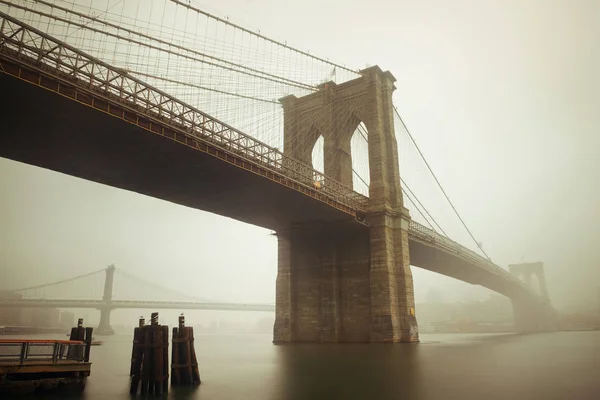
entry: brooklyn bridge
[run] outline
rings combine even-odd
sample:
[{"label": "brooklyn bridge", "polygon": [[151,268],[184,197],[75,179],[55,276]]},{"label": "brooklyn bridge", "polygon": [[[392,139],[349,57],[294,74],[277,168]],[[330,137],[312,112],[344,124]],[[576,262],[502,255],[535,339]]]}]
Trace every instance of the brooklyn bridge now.
[{"label": "brooklyn bridge", "polygon": [[[66,7],[44,1],[22,3],[1,0],[0,5],[0,88],[11,96],[1,110],[0,156],[231,218],[276,231],[278,246],[274,342],[417,342],[418,338],[411,266],[423,268],[501,293],[512,300],[518,332],[553,330],[555,313],[548,298],[541,263],[516,265],[511,272],[493,263],[467,228],[393,104],[395,75],[377,66],[357,70],[317,57],[212,15],[181,1],[168,1],[165,12],[178,13],[188,23],[201,28],[218,27],[226,35],[199,49],[193,37],[162,37],[157,29],[141,31],[128,28],[126,10],[116,20],[113,13],[88,14],[78,6]],[[110,331],[110,310],[117,308],[231,309],[269,311],[273,305],[196,302],[126,302],[112,299],[113,267],[105,272],[105,290],[101,299],[75,300],[31,298],[0,301],[0,306],[90,307],[102,310],[101,329]],[[410,173],[420,167],[438,187],[441,200],[448,203],[475,245],[473,250],[451,238],[424,205],[431,202],[432,191],[418,192],[424,177]],[[536,290],[529,283],[533,274],[541,284]]]}]

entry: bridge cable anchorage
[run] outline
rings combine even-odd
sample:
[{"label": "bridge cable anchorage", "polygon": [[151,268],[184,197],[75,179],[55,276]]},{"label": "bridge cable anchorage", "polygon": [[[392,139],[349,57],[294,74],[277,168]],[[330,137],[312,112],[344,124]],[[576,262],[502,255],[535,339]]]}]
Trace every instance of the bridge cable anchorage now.
[{"label": "bridge cable anchorage", "polygon": [[57,285],[59,284],[68,282],[87,277],[102,272],[103,272],[108,268],[102,268],[102,269],[85,274],[70,278],[45,284],[39,285],[23,288],[13,290],[13,292],[18,292],[36,289]]},{"label": "bridge cable anchorage", "polygon": [[[67,36],[71,35],[81,29],[84,29],[125,41],[154,50],[171,54],[215,67],[225,69],[234,72],[277,83],[296,87],[300,89],[310,90],[315,91],[316,87],[300,82],[295,82],[283,77],[271,78],[267,76],[261,76],[252,72],[240,70],[230,66],[222,65],[195,57],[175,52],[171,50],[162,48],[157,46],[110,32],[100,30],[100,29],[88,26],[92,22],[103,22],[101,20],[94,18],[86,24],[83,24],[50,14],[12,3],[5,0],[0,0],[1,3],[30,12],[71,25],[79,27],[79,29],[72,32]],[[226,60],[213,57],[211,57],[223,63],[231,63]],[[287,83],[283,81],[289,81],[294,83]],[[260,74],[266,74],[261,71]],[[153,40],[158,41],[155,37]],[[202,56],[207,57],[207,55]]]},{"label": "bridge cable anchorage", "polygon": [[287,43],[280,42],[255,32],[211,14],[189,4],[178,0],[168,0],[178,5],[194,11],[205,16],[227,25],[274,44],[302,55],[332,66],[339,69],[359,75],[359,71],[348,68],[344,66],[313,55],[309,53],[287,45]]},{"label": "bridge cable anchorage", "polygon": [[433,171],[431,167],[421,151],[414,138],[408,129],[402,118],[399,113],[396,107],[394,105],[394,110],[397,116],[400,120],[411,140],[435,181],[453,210],[456,215],[472,239],[487,259],[491,261],[491,259],[487,253],[483,249],[480,243],[475,238],[460,215],[447,194],[443,188],[436,175]]}]

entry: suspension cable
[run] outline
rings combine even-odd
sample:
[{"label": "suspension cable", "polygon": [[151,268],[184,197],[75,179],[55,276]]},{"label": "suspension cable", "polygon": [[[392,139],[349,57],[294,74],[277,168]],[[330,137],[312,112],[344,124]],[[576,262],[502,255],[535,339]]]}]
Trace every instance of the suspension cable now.
[{"label": "suspension cable", "polygon": [[15,292],[19,292],[23,291],[36,289],[59,284],[68,282],[89,276],[105,271],[108,268],[104,268],[99,270],[82,275],[50,283],[39,285],[24,288],[13,290]]},{"label": "suspension cable", "polygon": [[444,236],[449,237],[446,233],[437,222],[431,215],[426,208],[420,201],[418,198],[410,188],[406,182],[401,178],[400,178],[402,185],[403,192],[405,187],[408,191],[417,202],[419,205],[425,212],[433,222],[440,230],[444,235]]},{"label": "suspension cable", "polygon": [[403,194],[415,207],[417,211],[429,226],[431,229],[435,231],[435,228],[423,213],[413,200],[408,194],[405,190],[404,187],[400,187]]},{"label": "suspension cable", "polygon": [[[302,83],[263,71],[246,66],[203,53],[196,50],[185,47],[176,43],[171,42],[122,26],[112,23],[108,21],[100,20],[98,16],[92,16],[49,3],[43,0],[33,0],[36,2],[61,11],[83,18],[90,20],[86,26],[91,22],[94,22],[134,35],[181,50],[189,52],[199,56],[209,58],[213,60],[227,64],[232,67],[242,68],[255,73],[263,74],[266,76],[276,79],[280,79],[294,85]],[[13,4],[3,0],[1,2],[9,5]]]},{"label": "suspension cable", "polygon": [[[102,34],[140,46],[177,56],[225,70],[280,84],[294,87],[306,90],[316,90],[314,86],[300,82],[290,80],[284,77],[277,76],[273,78],[266,76],[264,72],[255,73],[250,71],[237,69],[240,67],[221,64],[218,63],[228,63],[226,60],[214,57],[212,58],[216,61],[208,61],[201,58],[194,57],[186,54],[177,53],[171,50],[130,38],[89,26],[57,16],[16,4],[10,2],[5,0],[0,0],[0,3],[42,16],[51,19],[94,32]],[[247,69],[247,67],[241,67]]]},{"label": "suspension cable", "polygon": [[308,57],[335,67],[355,74],[359,74],[358,71],[316,56],[306,52],[287,45],[287,43],[283,43],[270,38],[233,23],[202,10],[191,5],[178,0],[170,0],[171,2],[194,11],[207,17],[252,35],[274,44]]},{"label": "suspension cable", "polygon": [[458,212],[433,171],[407,127],[400,115],[396,107],[394,105],[394,110],[396,114],[409,136],[411,140],[418,152],[446,199],[464,227],[477,246],[486,257],[487,259],[491,261],[490,257],[488,255],[483,249],[479,242],[475,238]]},{"label": "suspension cable", "polygon": [[[404,189],[405,186],[408,191],[416,201],[420,207],[424,210],[427,215],[446,237],[449,237],[446,233],[437,222],[431,215],[426,208],[420,201],[404,180],[400,176],[400,180],[402,185],[401,189],[404,194],[408,198],[412,201],[412,200],[408,194]],[[424,214],[421,211],[418,207],[416,203],[412,202],[419,213],[431,227],[434,231],[435,229]],[[369,186],[356,171],[352,169],[353,173],[368,187]],[[368,138],[367,138],[362,130],[358,129],[359,133],[360,133],[364,140],[368,142]]]}]

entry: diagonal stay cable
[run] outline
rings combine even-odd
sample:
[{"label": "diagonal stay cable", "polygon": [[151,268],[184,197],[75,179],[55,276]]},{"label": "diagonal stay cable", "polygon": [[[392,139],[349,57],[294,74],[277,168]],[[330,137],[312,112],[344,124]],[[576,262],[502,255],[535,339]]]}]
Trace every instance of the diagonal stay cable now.
[{"label": "diagonal stay cable", "polygon": [[[420,206],[433,222],[442,232],[446,237],[447,235],[439,225],[435,219],[434,219],[416,196],[410,189],[407,184],[403,183],[403,187],[401,189],[403,193],[406,197],[408,199],[414,204],[417,211],[429,225],[435,231],[434,227],[429,220],[417,205],[418,202]],[[361,176],[352,168],[352,171],[358,178],[368,188],[369,186]],[[405,191],[404,186],[409,191],[412,196],[416,200],[417,204],[412,200],[411,196]]]},{"label": "diagonal stay cable", "polygon": [[406,182],[401,178],[400,179],[402,184],[402,188],[403,192],[405,187],[406,188],[408,192],[409,192],[419,205],[433,222],[440,230],[443,234],[444,236],[449,237],[446,233],[437,222],[431,215],[429,212],[410,188]]},{"label": "diagonal stay cable", "polygon": [[[435,230],[431,223],[419,208],[419,205],[427,215],[445,236],[448,237],[446,233],[432,216],[426,208],[410,188],[406,182],[400,176],[400,180],[402,185],[402,191],[412,202],[412,200],[408,194],[410,194],[418,204],[414,203],[415,207],[421,216],[430,224],[431,228]],[[359,133],[360,133],[364,140],[368,142],[368,139],[362,129],[358,129]],[[353,173],[355,173],[360,180],[368,187],[369,186],[356,171],[352,169]],[[409,193],[404,190],[405,186]]]},{"label": "diagonal stay cable", "polygon": [[404,187],[402,187],[401,190],[406,199],[412,203],[419,214],[429,226],[435,232],[435,228],[417,205],[413,200],[409,194],[405,191]]},{"label": "diagonal stay cable", "polygon": [[475,238],[458,212],[433,171],[420,149],[406,125],[402,119],[396,107],[394,105],[394,110],[397,116],[404,127],[414,145],[437,184],[446,199],[464,227],[470,236],[477,246],[486,257],[487,259],[491,261],[489,256],[483,249],[479,242]]},{"label": "diagonal stay cable", "polygon": [[[178,53],[155,45],[119,35],[112,32],[105,31],[73,21],[51,14],[29,8],[4,0],[0,0],[1,3],[48,18],[97,33],[112,37],[116,39],[125,41],[154,50],[175,55],[190,60],[198,62],[235,73],[241,74],[268,81],[307,90],[316,90],[314,86],[299,82],[293,83],[287,83],[288,79],[284,77],[271,78],[267,76],[261,75],[249,71],[237,69],[217,62],[212,62],[185,54]],[[226,62],[226,60],[217,59],[221,62]]]}]

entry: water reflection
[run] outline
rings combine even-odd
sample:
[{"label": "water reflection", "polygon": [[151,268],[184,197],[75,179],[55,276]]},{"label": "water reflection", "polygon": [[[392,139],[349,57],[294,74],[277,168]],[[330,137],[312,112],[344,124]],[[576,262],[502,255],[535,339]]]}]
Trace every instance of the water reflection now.
[{"label": "water reflection", "polygon": [[[272,345],[270,335],[229,335],[225,336],[199,335],[195,341],[203,384],[197,389],[171,389],[168,398],[200,400],[223,399],[263,400],[366,399],[386,400],[397,399],[425,400],[436,399],[498,399],[525,400],[600,399],[600,332],[558,332],[532,335],[421,335],[422,343],[417,345],[388,344],[298,345]],[[92,354],[92,375],[83,394],[75,395],[55,394],[25,398],[98,400],[129,399],[129,365],[131,353],[131,336],[115,336],[106,338],[104,346],[94,348]]]},{"label": "water reflection", "polygon": [[282,366],[282,391],[278,398],[293,399],[343,398],[352,399],[383,398],[389,394],[401,394],[410,398],[419,398],[418,387],[415,383],[420,380],[419,345],[379,344],[307,345],[278,346],[276,350],[278,357],[278,364]]}]

